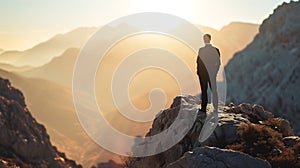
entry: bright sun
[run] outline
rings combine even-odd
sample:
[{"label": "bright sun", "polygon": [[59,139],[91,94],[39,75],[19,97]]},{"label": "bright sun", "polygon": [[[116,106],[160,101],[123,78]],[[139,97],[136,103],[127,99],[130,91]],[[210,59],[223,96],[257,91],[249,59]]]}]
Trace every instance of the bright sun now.
[{"label": "bright sun", "polygon": [[193,3],[187,3],[187,1],[164,0],[155,0],[147,1],[135,0],[131,5],[131,7],[133,11],[142,12],[159,12],[171,14],[187,19],[192,20],[193,16],[195,16],[196,9],[195,0],[188,0],[191,1],[195,2]]}]

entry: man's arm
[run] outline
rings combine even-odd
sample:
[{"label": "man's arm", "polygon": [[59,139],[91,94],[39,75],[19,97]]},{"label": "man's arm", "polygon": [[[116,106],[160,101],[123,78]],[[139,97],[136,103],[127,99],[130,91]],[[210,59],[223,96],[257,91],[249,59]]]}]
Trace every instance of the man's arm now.
[{"label": "man's arm", "polygon": [[219,49],[217,47],[216,49],[219,56],[218,62],[216,64],[217,68],[219,69],[221,62],[220,58],[221,60],[221,55]]},{"label": "man's arm", "polygon": [[216,49],[220,58],[221,55],[220,52],[218,48],[216,48]]},{"label": "man's arm", "polygon": [[204,73],[202,72],[206,71],[205,65],[204,64],[200,57],[201,55],[201,49],[199,49],[197,59],[197,73],[198,75],[202,73],[200,72]]}]

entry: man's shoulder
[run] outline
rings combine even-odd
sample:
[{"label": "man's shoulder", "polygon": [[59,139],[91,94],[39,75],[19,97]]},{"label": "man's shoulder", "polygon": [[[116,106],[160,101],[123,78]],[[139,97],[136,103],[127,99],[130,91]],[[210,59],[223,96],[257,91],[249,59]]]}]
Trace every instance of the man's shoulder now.
[{"label": "man's shoulder", "polygon": [[214,46],[214,48],[218,51],[220,50],[218,48]]},{"label": "man's shoulder", "polygon": [[215,49],[219,50],[216,46],[212,45],[210,45],[210,47]]},{"label": "man's shoulder", "polygon": [[202,50],[206,47],[204,46],[202,47],[200,47],[199,50]]},{"label": "man's shoulder", "polygon": [[203,50],[201,51],[206,50],[208,49],[207,46],[202,46],[204,47],[200,47],[199,50],[199,51]]},{"label": "man's shoulder", "polygon": [[217,49],[219,48],[215,46],[214,46],[213,47]]},{"label": "man's shoulder", "polygon": [[204,46],[199,48],[199,52],[201,50],[207,50],[216,49],[219,53],[219,49],[216,47],[212,45],[206,45]]},{"label": "man's shoulder", "polygon": [[199,50],[206,50],[209,49],[207,50],[213,49],[220,50],[218,48],[212,45],[205,45],[207,46],[200,47]]},{"label": "man's shoulder", "polygon": [[210,47],[211,47],[219,52],[219,49],[215,46],[211,45]]}]

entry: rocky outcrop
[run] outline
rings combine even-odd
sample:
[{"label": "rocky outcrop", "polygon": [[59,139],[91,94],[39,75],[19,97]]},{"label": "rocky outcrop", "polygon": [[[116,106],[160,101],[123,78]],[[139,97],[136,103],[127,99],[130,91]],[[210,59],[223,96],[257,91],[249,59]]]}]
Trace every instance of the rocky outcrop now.
[{"label": "rocky outcrop", "polygon": [[236,103],[249,102],[263,105],[268,110],[272,111],[275,115],[289,120],[296,134],[300,135],[300,126],[299,122],[300,118],[300,106],[299,102],[300,96],[299,88],[300,84],[300,48],[299,50],[300,42],[300,16],[300,1],[294,2],[293,1],[289,3],[284,3],[276,9],[272,15],[262,23],[259,30],[259,34],[255,37],[254,41],[243,50],[235,55],[233,59],[229,62],[225,68],[225,70],[227,81],[227,101]]},{"label": "rocky outcrop", "polygon": [[300,143],[300,137],[296,136],[289,136],[287,137],[286,137],[282,139],[284,144],[286,145],[284,146],[295,146],[295,145]]},{"label": "rocky outcrop", "polygon": [[[237,106],[230,104],[229,106],[225,106],[225,110],[219,112],[219,116],[220,120],[216,128],[211,136],[201,144],[198,139],[206,118],[202,112],[198,112],[196,120],[192,127],[182,140],[170,149],[162,153],[153,156],[136,158],[128,158],[125,164],[129,167],[134,168],[144,167],[142,168],[179,167],[183,165],[189,167],[205,165],[213,167],[217,166],[224,167],[231,165],[231,167],[237,167],[251,165],[256,165],[259,167],[271,167],[264,157],[264,159],[258,159],[255,153],[240,152],[228,150],[235,145],[240,147],[239,143],[243,143],[246,141],[240,137],[240,133],[241,128],[247,128],[251,126],[268,128],[269,134],[268,134],[262,130],[261,135],[266,134],[266,138],[270,138],[271,141],[278,141],[282,145],[280,149],[271,143],[266,153],[277,150],[277,151],[282,150],[288,146],[283,146],[283,140],[288,145],[295,147],[295,151],[297,151],[296,144],[300,146],[300,142],[298,143],[296,136],[291,138],[294,134],[287,120],[280,118],[274,118],[271,112],[266,111],[262,106],[256,105],[252,106],[249,104],[244,103]],[[177,116],[181,105],[183,102],[184,110],[190,110],[199,107],[200,101],[197,97],[189,96],[181,96],[175,98],[173,103],[170,108],[163,111],[154,121],[151,128],[146,136],[157,134],[168,128],[173,122]],[[257,138],[260,140],[265,141],[263,136]],[[276,154],[276,156],[280,157],[281,153]],[[206,146],[217,147],[215,148],[211,148]]]},{"label": "rocky outcrop", "polygon": [[19,90],[12,87],[9,81],[0,78],[0,167],[39,167],[43,168],[50,167],[60,168],[69,167],[81,167],[73,161],[66,158],[65,154],[58,151],[51,143],[48,135],[44,126],[38,123],[32,116],[26,107],[23,95]]},{"label": "rocky outcrop", "polygon": [[256,158],[254,158],[246,154],[230,150],[221,149],[213,147],[203,147],[199,148],[195,148],[192,152],[186,152],[183,157],[182,157],[178,160],[168,165],[167,168],[183,168],[181,167],[188,168],[226,168],[230,167],[235,168],[242,168],[240,167],[247,168],[271,168],[271,165],[266,161]]},{"label": "rocky outcrop", "polygon": [[121,168],[125,167],[121,164],[119,164],[112,160],[107,161],[109,162],[102,162],[97,164],[97,166],[92,166],[92,168]]}]

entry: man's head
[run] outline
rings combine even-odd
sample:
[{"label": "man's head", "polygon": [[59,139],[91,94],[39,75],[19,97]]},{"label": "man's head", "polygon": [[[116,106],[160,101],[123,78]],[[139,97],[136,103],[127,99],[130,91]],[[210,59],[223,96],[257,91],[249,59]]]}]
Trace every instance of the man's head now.
[{"label": "man's head", "polygon": [[205,44],[206,43],[210,43],[211,39],[211,35],[209,34],[204,34],[203,39]]}]

